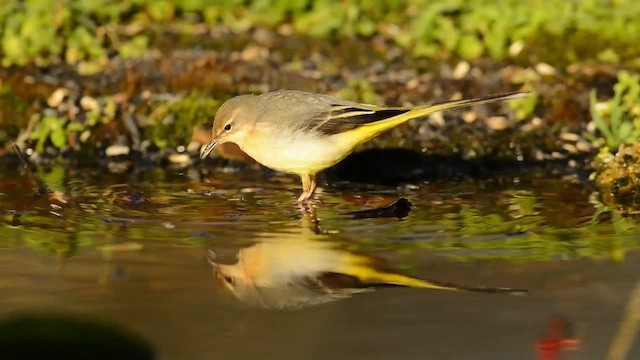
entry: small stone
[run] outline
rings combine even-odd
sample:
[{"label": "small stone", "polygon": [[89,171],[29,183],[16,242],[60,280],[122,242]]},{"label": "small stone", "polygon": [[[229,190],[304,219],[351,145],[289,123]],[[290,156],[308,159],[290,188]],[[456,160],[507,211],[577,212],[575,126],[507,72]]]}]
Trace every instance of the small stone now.
[{"label": "small stone", "polygon": [[453,77],[456,79],[461,79],[465,77],[469,72],[471,68],[471,65],[466,61],[460,61],[456,66],[453,72]]},{"label": "small stone", "polygon": [[574,133],[566,132],[564,132],[560,134],[560,137],[562,140],[575,142],[579,140],[580,138],[580,136]]},{"label": "small stone", "polygon": [[561,159],[565,157],[562,153],[555,151],[551,153],[551,158],[556,159]]},{"label": "small stone", "polygon": [[51,107],[53,108],[57,108],[68,94],[68,90],[64,88],[58,88],[51,94],[47,100],[47,104]]},{"label": "small stone", "polygon": [[437,112],[430,115],[429,116],[429,122],[439,127],[444,127],[445,123],[445,121],[442,113],[441,112]]},{"label": "small stone", "polygon": [[595,133],[597,129],[597,127],[594,121],[589,121],[586,127],[586,130],[590,133]]},{"label": "small stone", "polygon": [[591,150],[591,144],[586,141],[582,140],[581,140],[576,143],[576,147],[578,151],[583,152],[590,152]]},{"label": "small stone", "polygon": [[557,72],[555,68],[547,63],[542,62],[537,64],[536,63],[535,69],[540,75],[549,76],[555,75]]},{"label": "small stone", "polygon": [[277,33],[282,36],[287,37],[291,36],[295,33],[295,29],[291,23],[284,23],[277,28]]},{"label": "small stone", "polygon": [[486,119],[485,122],[491,129],[496,130],[503,130],[507,128],[509,124],[508,123],[507,118],[503,116],[493,116]]},{"label": "small stone", "polygon": [[94,110],[99,108],[100,105],[98,100],[92,97],[84,95],[80,100],[80,105],[83,110],[88,111]]},{"label": "small stone", "polygon": [[536,128],[543,126],[543,120],[539,117],[535,117],[531,119],[531,125]]},{"label": "small stone", "polygon": [[575,145],[569,144],[563,144],[561,148],[568,152],[572,154],[573,154],[577,153],[577,149]]},{"label": "small stone", "polygon": [[534,158],[536,161],[540,161],[544,160],[544,153],[540,150],[535,150],[534,154]]},{"label": "small stone", "polygon": [[414,78],[410,80],[406,83],[406,88],[409,90],[413,90],[417,88],[418,87],[420,83],[418,79]]},{"label": "small stone", "polygon": [[130,152],[130,147],[125,145],[111,145],[105,150],[105,154],[109,157],[113,157],[117,156],[128,155]]},{"label": "small stone", "polygon": [[176,164],[188,164],[191,160],[191,159],[188,153],[179,153],[177,154],[173,153],[175,154],[170,154],[168,158],[169,162]]},{"label": "small stone", "polygon": [[525,46],[524,41],[520,40],[518,40],[511,44],[508,50],[509,54],[511,57],[515,57],[519,55],[521,53]]},{"label": "small stone", "polygon": [[79,137],[80,142],[85,143],[88,141],[91,135],[91,131],[90,130],[86,130],[82,132]]},{"label": "small stone", "polygon": [[264,47],[252,44],[247,46],[241,53],[240,57],[242,61],[250,62],[258,60],[267,58],[269,53],[267,49]]},{"label": "small stone", "polygon": [[246,187],[248,188],[243,188],[239,191],[242,193],[254,193],[262,191],[262,189],[261,188],[253,187]]},{"label": "small stone", "polygon": [[467,123],[473,123],[477,118],[477,114],[473,111],[467,111],[462,114],[462,119]]}]

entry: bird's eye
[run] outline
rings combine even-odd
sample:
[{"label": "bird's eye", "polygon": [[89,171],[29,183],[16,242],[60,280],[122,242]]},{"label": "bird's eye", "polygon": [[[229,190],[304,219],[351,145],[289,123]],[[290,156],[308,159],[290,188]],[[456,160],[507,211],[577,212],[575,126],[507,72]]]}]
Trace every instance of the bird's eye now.
[{"label": "bird's eye", "polygon": [[224,128],[225,131],[230,131],[232,128],[231,124],[226,124]]},{"label": "bird's eye", "polygon": [[229,276],[225,276],[224,278],[225,282],[226,282],[231,285],[233,285],[234,281],[234,279],[233,278]]}]

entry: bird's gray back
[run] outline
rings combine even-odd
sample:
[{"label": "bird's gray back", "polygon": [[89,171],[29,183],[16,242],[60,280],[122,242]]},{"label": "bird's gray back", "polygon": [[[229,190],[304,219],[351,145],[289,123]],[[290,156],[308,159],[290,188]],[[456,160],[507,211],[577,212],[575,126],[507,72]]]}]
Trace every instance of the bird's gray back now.
[{"label": "bird's gray back", "polygon": [[301,91],[291,90],[277,90],[279,91],[270,92],[259,96],[260,100],[259,112],[257,122],[270,122],[273,126],[293,130],[308,127],[310,123],[327,116],[332,107],[343,105],[348,106],[357,105],[357,103],[352,102],[328,95],[310,93]]}]

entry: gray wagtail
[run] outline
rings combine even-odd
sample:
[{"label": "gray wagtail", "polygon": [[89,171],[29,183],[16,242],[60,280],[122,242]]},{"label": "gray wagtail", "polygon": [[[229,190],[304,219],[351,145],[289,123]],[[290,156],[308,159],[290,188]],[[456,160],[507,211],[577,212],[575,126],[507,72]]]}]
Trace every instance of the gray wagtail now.
[{"label": "gray wagtail", "polygon": [[295,174],[301,177],[303,192],[297,202],[307,201],[311,196],[316,186],[315,178],[317,173],[338,163],[353,151],[359,145],[396,126],[416,118],[424,117],[433,113],[449,109],[498,101],[515,99],[528,96],[527,92],[514,92],[412,107],[384,107],[353,102],[326,95],[290,90],[281,90],[258,95],[243,95],[232,98],[222,104],[213,121],[212,141],[201,150],[201,158],[207,157],[217,144],[228,142],[236,143],[243,151],[262,165],[281,172]]}]

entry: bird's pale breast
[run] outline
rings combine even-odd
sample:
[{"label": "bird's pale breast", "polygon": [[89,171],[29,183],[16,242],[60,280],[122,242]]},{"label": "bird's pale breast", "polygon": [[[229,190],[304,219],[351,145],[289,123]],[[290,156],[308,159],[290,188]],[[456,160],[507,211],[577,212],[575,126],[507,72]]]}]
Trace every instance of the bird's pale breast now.
[{"label": "bird's pale breast", "polygon": [[319,134],[315,132],[281,132],[265,130],[257,130],[252,134],[246,137],[242,144],[238,144],[246,153],[258,162],[265,166],[278,171],[295,174],[314,174],[329,167],[334,165],[350,153],[352,149],[350,145],[339,142],[336,137]]}]

